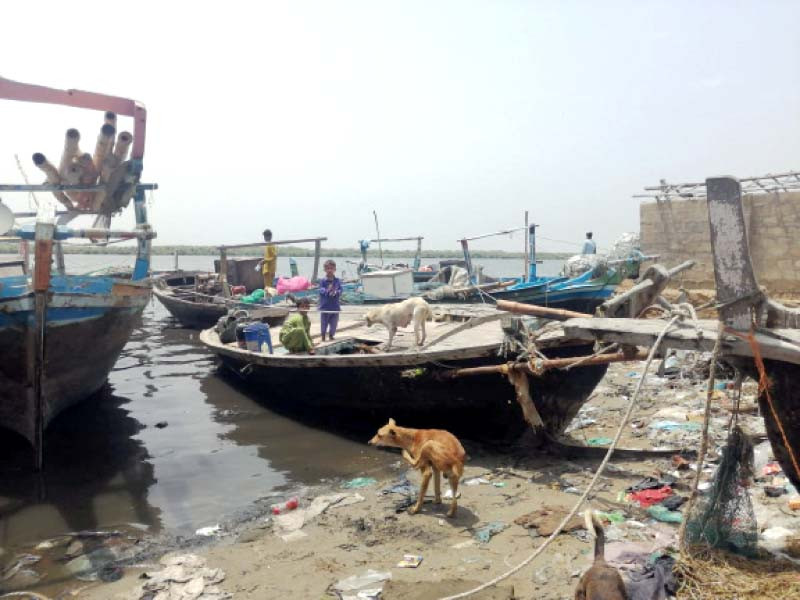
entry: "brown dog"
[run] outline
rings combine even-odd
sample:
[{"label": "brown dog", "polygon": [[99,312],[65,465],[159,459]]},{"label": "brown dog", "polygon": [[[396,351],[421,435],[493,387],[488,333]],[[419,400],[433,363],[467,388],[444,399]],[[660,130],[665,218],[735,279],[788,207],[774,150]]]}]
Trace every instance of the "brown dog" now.
[{"label": "brown dog", "polygon": [[390,418],[387,424],[379,429],[375,436],[368,443],[372,445],[397,447],[402,449],[403,458],[413,467],[422,471],[422,481],[418,500],[415,506],[408,510],[410,514],[415,514],[421,509],[431,477],[434,476],[435,503],[442,503],[440,475],[444,474],[449,480],[453,498],[447,517],[454,517],[457,507],[457,490],[459,481],[462,475],[466,454],[459,440],[448,431],[431,429],[430,430],[406,428],[397,426],[394,420]]},{"label": "brown dog", "polygon": [[628,600],[628,595],[622,578],[617,570],[605,562],[604,555],[605,536],[602,524],[592,510],[585,511],[585,518],[587,530],[594,533],[596,538],[595,542],[594,561],[592,567],[582,575],[575,593],[575,600]]}]

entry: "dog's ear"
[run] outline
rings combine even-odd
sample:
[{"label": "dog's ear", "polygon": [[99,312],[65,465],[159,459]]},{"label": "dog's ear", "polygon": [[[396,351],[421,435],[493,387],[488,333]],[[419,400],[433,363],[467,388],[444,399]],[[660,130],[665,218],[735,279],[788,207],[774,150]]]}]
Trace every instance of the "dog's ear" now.
[{"label": "dog's ear", "polygon": [[389,418],[389,422],[388,420],[389,425],[394,426],[397,424],[393,418]]}]

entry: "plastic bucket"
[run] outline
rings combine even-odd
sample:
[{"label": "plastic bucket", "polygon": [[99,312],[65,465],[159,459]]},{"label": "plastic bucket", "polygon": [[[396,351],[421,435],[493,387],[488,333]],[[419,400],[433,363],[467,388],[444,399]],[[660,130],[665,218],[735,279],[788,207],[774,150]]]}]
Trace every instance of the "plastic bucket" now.
[{"label": "plastic bucket", "polygon": [[273,351],[269,326],[265,323],[253,323],[244,327],[244,336],[247,349],[252,352],[256,352],[260,353],[264,351],[263,347],[265,344],[271,355]]}]

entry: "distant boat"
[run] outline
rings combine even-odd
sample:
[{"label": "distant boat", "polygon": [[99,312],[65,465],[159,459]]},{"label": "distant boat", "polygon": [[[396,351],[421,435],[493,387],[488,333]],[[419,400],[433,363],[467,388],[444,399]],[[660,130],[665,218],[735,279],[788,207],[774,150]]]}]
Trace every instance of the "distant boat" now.
[{"label": "distant boat", "polygon": [[[0,425],[19,433],[36,448],[36,467],[41,468],[44,431],[48,424],[63,410],[95,393],[105,382],[150,297],[148,274],[150,263],[150,241],[155,235],[147,221],[145,191],[158,187],[140,183],[145,137],[145,108],[136,101],[76,90],[58,90],[0,79],[0,98],[62,105],[106,111],[94,158],[87,154],[78,155],[79,132],[69,129],[60,173],[42,154],[34,154],[34,164],[47,174],[48,185],[0,185],[0,192],[49,191],[69,209],[59,214],[40,201],[40,213],[14,213],[6,235],[20,241],[23,258],[13,264],[18,273],[0,277]],[[70,239],[89,239],[94,242],[133,239],[139,244],[131,278],[97,275],[72,276],[65,273],[61,242]],[[109,228],[112,214],[125,208],[133,200],[136,224],[135,231],[114,231]],[[66,224],[78,215],[96,215],[95,224],[91,229],[69,228]],[[117,114],[133,118],[133,134],[121,132],[114,141]],[[80,183],[66,184],[73,172],[80,173]],[[36,217],[36,223],[14,224],[14,220]],[[29,243],[33,241],[33,267],[29,268]],[[55,273],[50,272],[55,257]]]}]

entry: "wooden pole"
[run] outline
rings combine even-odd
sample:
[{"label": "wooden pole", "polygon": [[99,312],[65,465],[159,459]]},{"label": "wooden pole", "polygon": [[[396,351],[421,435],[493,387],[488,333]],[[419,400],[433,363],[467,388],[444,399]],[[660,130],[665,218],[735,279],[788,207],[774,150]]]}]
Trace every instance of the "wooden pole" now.
[{"label": "wooden pole", "polygon": [[68,166],[72,163],[73,159],[80,155],[80,149],[79,145],[80,137],[80,132],[76,129],[72,128],[67,130],[65,137],[65,143],[61,158],[58,172],[63,176],[67,170]]},{"label": "wooden pole", "polygon": [[[48,183],[55,185],[59,185],[61,182],[61,177],[53,164],[52,165],[42,153],[35,153],[32,158],[35,165],[44,172]],[[73,204],[63,191],[56,190],[52,192],[56,199],[69,209],[73,208]]]},{"label": "wooden pole", "polygon": [[319,266],[321,255],[321,241],[316,239],[315,244],[315,250],[313,270],[312,277],[312,283],[315,283],[318,279]]},{"label": "wooden pole", "polygon": [[510,363],[490,366],[456,369],[447,372],[447,376],[454,378],[490,374],[507,374],[511,371],[524,372],[537,376],[541,375],[548,370],[568,367],[572,365],[581,366],[590,366],[605,365],[613,363],[645,360],[648,356],[647,352],[639,351],[633,354],[622,352],[605,355],[599,355],[591,358],[583,357],[575,357],[554,359],[534,360],[530,362]]},{"label": "wooden pole", "polygon": [[116,132],[115,127],[107,123],[102,126],[102,127],[97,139],[93,158],[95,166],[98,172],[102,172],[106,156],[113,152],[114,137]]},{"label": "wooden pole", "polygon": [[498,300],[496,306],[498,310],[519,314],[535,316],[557,320],[565,320],[573,318],[590,318],[594,315],[561,309],[557,309],[503,300]]},{"label": "wooden pole", "polygon": [[373,210],[378,242],[379,247],[379,251],[381,266],[384,266],[383,256],[382,252],[382,248],[381,237],[378,222],[377,211]]},{"label": "wooden pole", "polygon": [[45,402],[43,386],[45,375],[44,369],[45,359],[48,290],[50,285],[53,242],[55,225],[51,223],[37,223],[35,227],[35,258],[33,282],[33,287],[35,303],[34,310],[33,337],[33,354],[29,358],[29,367],[32,372],[32,384],[35,407],[35,429],[34,434],[35,462],[36,470],[41,471],[43,467],[43,455],[45,412]]},{"label": "wooden pole", "polygon": [[223,295],[226,297],[230,297],[230,290],[228,286],[227,270],[228,266],[227,261],[227,252],[224,247],[220,249],[220,266],[219,281],[223,291]]}]

